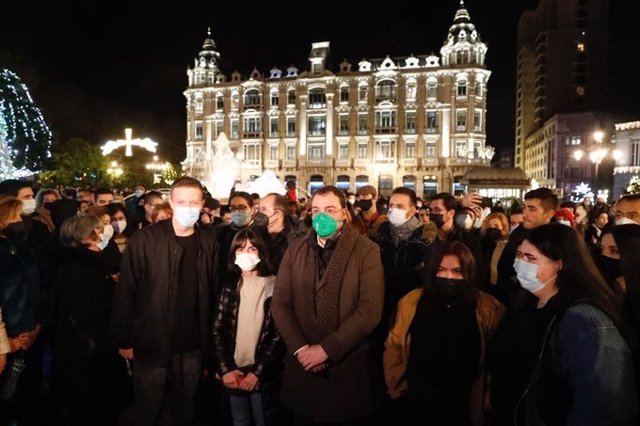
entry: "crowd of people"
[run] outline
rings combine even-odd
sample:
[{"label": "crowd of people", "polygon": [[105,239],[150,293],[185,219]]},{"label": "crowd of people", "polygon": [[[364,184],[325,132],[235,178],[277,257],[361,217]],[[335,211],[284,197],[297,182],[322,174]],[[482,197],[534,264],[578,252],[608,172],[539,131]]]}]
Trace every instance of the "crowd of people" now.
[{"label": "crowd of people", "polygon": [[420,200],[411,188],[397,187],[385,198],[371,185],[362,186],[353,194],[328,185],[304,199],[290,182],[284,194],[262,195],[232,190],[226,204],[211,197],[198,180],[181,176],[166,195],[139,185],[124,194],[109,188],[36,188],[29,181],[7,180],[0,183],[0,425],[428,425],[637,425],[639,421],[640,335],[640,195],[627,195],[608,205],[604,200],[560,203],[551,189],[538,188],[506,207],[473,193],[458,196],[443,192]]}]

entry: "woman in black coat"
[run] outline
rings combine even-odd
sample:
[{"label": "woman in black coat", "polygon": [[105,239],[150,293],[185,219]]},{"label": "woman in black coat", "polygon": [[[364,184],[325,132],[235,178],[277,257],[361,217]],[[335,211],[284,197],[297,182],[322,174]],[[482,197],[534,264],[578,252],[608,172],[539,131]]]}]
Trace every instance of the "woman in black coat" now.
[{"label": "woman in black coat", "polygon": [[110,337],[109,329],[114,283],[100,249],[104,226],[97,217],[87,214],[81,214],[65,220],[60,233],[60,242],[62,247],[61,264],[57,276],[58,317],[54,353],[54,370],[55,390],[62,423],[71,425],[80,424],[111,425],[115,424],[126,388],[126,369]]}]

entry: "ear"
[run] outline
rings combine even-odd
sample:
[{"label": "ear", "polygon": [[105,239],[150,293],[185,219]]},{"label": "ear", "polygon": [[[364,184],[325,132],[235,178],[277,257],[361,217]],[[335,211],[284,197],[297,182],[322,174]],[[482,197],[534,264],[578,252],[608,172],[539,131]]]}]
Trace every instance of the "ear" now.
[{"label": "ear", "polygon": [[563,268],[563,262],[562,260],[558,260],[557,263],[558,268],[557,272],[560,272]]}]

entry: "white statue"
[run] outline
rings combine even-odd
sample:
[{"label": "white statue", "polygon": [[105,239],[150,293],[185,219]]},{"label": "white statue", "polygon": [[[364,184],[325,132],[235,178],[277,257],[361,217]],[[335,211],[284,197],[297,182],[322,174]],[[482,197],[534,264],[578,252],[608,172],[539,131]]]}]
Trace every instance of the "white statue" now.
[{"label": "white statue", "polygon": [[239,175],[240,163],[231,149],[229,141],[224,132],[221,132],[217,140],[212,143],[213,148],[210,152],[209,158],[206,159],[206,171],[202,181],[213,197],[220,200],[228,198],[230,191]]}]

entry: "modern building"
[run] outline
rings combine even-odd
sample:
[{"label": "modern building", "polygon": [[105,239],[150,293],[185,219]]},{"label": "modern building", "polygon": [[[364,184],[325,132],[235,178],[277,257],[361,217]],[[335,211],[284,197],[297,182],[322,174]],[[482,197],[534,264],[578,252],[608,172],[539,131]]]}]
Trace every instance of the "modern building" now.
[{"label": "modern building", "polygon": [[229,76],[222,73],[221,55],[209,33],[193,67],[188,69],[189,87],[184,93],[187,101],[187,156],[183,164],[185,172],[202,179],[211,172],[212,159],[216,154],[216,142],[223,132],[240,164],[235,178],[243,184],[271,169],[282,180],[294,180],[301,187],[311,191],[328,183],[354,192],[361,185],[372,184],[378,186],[382,194],[389,194],[394,187],[405,186],[416,190],[419,196],[445,191],[456,192],[463,190],[462,178],[471,167],[489,166],[494,150],[485,143],[487,86],[491,73],[484,65],[487,51],[462,1],[439,54],[361,60],[357,63],[342,62],[337,70],[329,69],[330,45],[328,41],[312,43],[307,69],[299,70],[292,66],[284,70],[274,68],[265,74],[256,68],[246,77],[236,71]]},{"label": "modern building", "polygon": [[[515,166],[523,169],[534,179],[556,179],[543,171],[554,158],[544,156],[545,149],[532,140],[540,140],[546,137],[555,124],[549,119],[560,114],[571,114],[590,111],[606,111],[607,91],[607,57],[608,31],[607,27],[609,0],[540,0],[536,9],[523,13],[518,24],[516,94]],[[550,156],[552,151],[546,151]]]},{"label": "modern building", "polygon": [[619,158],[614,169],[614,177],[613,196],[615,200],[625,193],[632,177],[640,175],[640,121],[634,121],[615,124],[615,134],[616,146],[620,153]]}]

